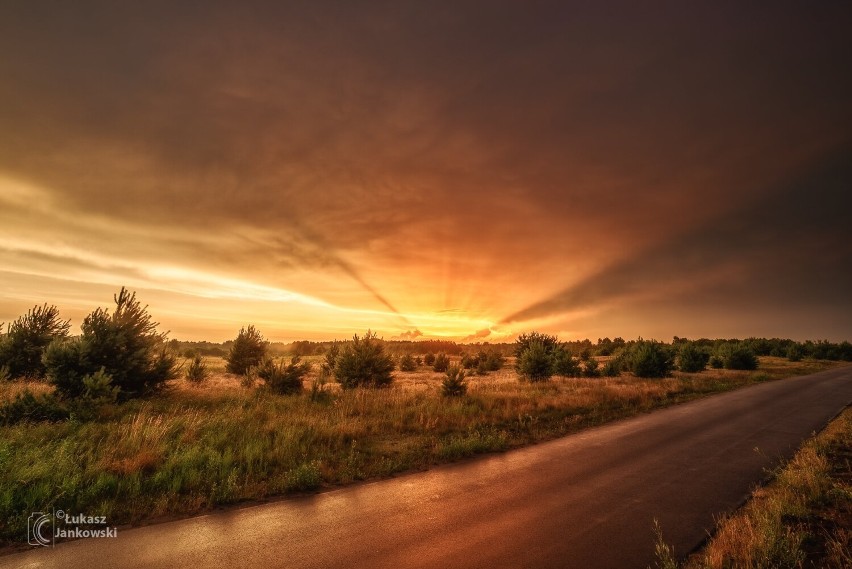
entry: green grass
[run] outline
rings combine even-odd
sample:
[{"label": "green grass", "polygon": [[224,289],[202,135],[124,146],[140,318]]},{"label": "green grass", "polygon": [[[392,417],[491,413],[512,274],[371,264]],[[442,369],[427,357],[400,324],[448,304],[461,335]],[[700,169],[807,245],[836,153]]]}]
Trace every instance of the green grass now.
[{"label": "green grass", "polygon": [[[708,371],[700,374],[679,374],[663,380],[642,380],[629,376],[601,379],[560,379],[536,384],[520,383],[509,369],[472,380],[467,397],[445,398],[439,393],[442,375],[425,370],[397,374],[394,388],[340,391],[334,383],[326,386],[329,396],[311,400],[309,390],[298,396],[278,396],[264,390],[242,388],[238,379],[219,372],[199,386],[175,379],[166,391],[150,398],[104,408],[96,421],[22,424],[0,428],[0,540],[19,543],[25,539],[28,513],[56,509],[106,516],[112,525],[197,513],[221,505],[355,482],[542,441],[595,425],[729,389],[837,365],[824,362],[798,362],[767,359],[759,372]],[[24,388],[19,383],[0,383],[0,400],[7,400]],[[32,383],[29,388],[48,392],[47,385]]]}]

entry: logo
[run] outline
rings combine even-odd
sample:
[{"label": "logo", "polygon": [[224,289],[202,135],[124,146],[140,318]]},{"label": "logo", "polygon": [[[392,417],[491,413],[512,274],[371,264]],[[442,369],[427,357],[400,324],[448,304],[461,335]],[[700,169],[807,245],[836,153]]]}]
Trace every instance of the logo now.
[{"label": "logo", "polygon": [[29,545],[46,547],[53,545],[54,541],[53,525],[52,515],[41,512],[32,512],[28,519],[28,541]]},{"label": "logo", "polygon": [[106,516],[92,516],[84,514],[72,513],[58,510],[51,513],[37,512],[31,513],[28,519],[28,541],[29,545],[46,547],[55,545],[56,539],[104,538],[117,538],[117,528],[107,526]]}]

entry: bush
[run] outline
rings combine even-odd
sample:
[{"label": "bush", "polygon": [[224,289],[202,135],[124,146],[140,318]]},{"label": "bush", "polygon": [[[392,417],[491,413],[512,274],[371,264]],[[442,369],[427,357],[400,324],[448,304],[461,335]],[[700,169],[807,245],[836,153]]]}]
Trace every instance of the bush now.
[{"label": "bush", "polygon": [[797,343],[790,345],[786,353],[786,356],[790,362],[797,362],[801,360],[804,356],[804,351],[801,345]]},{"label": "bush", "polygon": [[748,347],[741,344],[726,346],[722,356],[725,368],[732,370],[755,370],[758,366],[758,359],[752,350]]},{"label": "bush", "polygon": [[618,377],[622,370],[623,361],[619,358],[612,358],[605,363],[601,371],[601,375],[608,377]]},{"label": "bush", "polygon": [[474,356],[466,353],[462,353],[460,360],[460,365],[465,369],[472,369],[478,366],[480,361],[478,356]]},{"label": "bush", "polygon": [[546,344],[538,340],[534,340],[526,344],[516,362],[516,370],[520,376],[532,382],[545,381],[549,379],[553,374],[553,357]]},{"label": "bush", "polygon": [[669,350],[661,342],[639,340],[633,347],[628,358],[631,372],[638,377],[647,378],[661,378],[667,376],[673,368],[673,361]]},{"label": "bush", "polygon": [[240,375],[244,375],[252,368],[260,365],[264,360],[268,347],[268,343],[257,329],[252,324],[247,327],[241,328],[236,338],[226,359],[227,363],[226,369],[230,373]]},{"label": "bush", "polygon": [[369,331],[360,339],[356,333],[351,342],[346,343],[338,355],[334,371],[336,377],[343,388],[352,388],[360,386],[368,386],[381,387],[389,385],[392,380],[392,372],[395,366],[391,357],[384,352],[383,344],[377,339],[376,334]]},{"label": "bush", "polygon": [[200,354],[196,354],[187,368],[185,376],[188,382],[199,384],[204,381],[207,377],[209,373],[207,367]]},{"label": "bush", "polygon": [[449,358],[445,353],[440,353],[434,357],[433,368],[434,372],[445,372],[448,370],[450,362]]},{"label": "bush", "polygon": [[134,294],[122,288],[118,295],[113,296],[117,307],[111,315],[107,309],[99,308],[86,317],[82,324],[82,335],[74,340],[55,339],[45,351],[43,359],[48,377],[62,397],[77,397],[83,395],[86,389],[84,378],[101,372],[111,377],[112,387],[118,388],[120,396],[125,398],[138,396],[158,388],[167,380],[175,376],[176,364],[174,356],[166,351],[166,334],[156,332],[157,323],[152,322],[146,307],[141,306]]},{"label": "bush", "polygon": [[[503,368],[504,363],[504,359],[501,354],[494,350],[490,350],[485,356],[484,360],[484,364],[487,371],[497,371]],[[482,360],[482,357],[479,358]]]},{"label": "bush", "polygon": [[487,365],[486,360],[481,358],[480,358],[477,365],[476,370],[476,374],[482,376],[487,375],[489,371]]},{"label": "bush", "polygon": [[681,371],[689,373],[701,372],[705,369],[710,358],[709,354],[690,341],[682,345],[678,354],[678,366]]},{"label": "bush", "polygon": [[436,356],[430,352],[423,357],[423,363],[428,366],[430,366],[434,365]]},{"label": "bush", "polygon": [[112,385],[112,377],[102,369],[93,374],[83,377],[82,382],[84,387],[82,394],[70,403],[70,418],[80,421],[89,421],[97,418],[103,407],[116,403],[120,390]]},{"label": "bush", "polygon": [[442,394],[447,397],[464,396],[467,391],[467,384],[465,380],[465,372],[460,366],[452,365],[446,371],[446,377],[442,383]]},{"label": "bush", "polygon": [[399,367],[401,371],[411,372],[416,370],[417,365],[413,357],[409,354],[405,354],[400,358]]},{"label": "bush", "polygon": [[600,373],[599,368],[599,362],[594,358],[591,357],[583,362],[583,376],[591,378],[599,377]]},{"label": "bush", "polygon": [[721,369],[724,367],[724,363],[721,357],[715,355],[710,357],[709,364],[713,369]]},{"label": "bush", "polygon": [[25,389],[22,393],[18,393],[13,400],[0,405],[0,425],[12,425],[27,421],[31,422],[42,421],[60,421],[68,418],[68,411],[54,395],[50,394],[35,395],[29,389]]},{"label": "bush", "polygon": [[279,394],[286,395],[300,393],[303,388],[302,378],[310,371],[310,363],[306,362],[300,363],[300,356],[293,356],[289,364],[285,364],[282,358],[277,365],[272,359],[267,359],[257,370],[257,376],[265,381],[266,385],[274,392]]},{"label": "bush", "polygon": [[47,346],[55,339],[67,337],[70,326],[69,321],[60,319],[57,307],[45,304],[41,306],[36,306],[9,325],[7,333],[0,338],[0,367],[6,367],[10,378],[27,377],[42,377],[45,373],[45,367],[42,361],[43,354]]},{"label": "bush", "polygon": [[573,357],[570,351],[565,346],[561,346],[553,352],[553,372],[557,375],[565,377],[576,377],[580,375],[580,370],[578,362]]}]

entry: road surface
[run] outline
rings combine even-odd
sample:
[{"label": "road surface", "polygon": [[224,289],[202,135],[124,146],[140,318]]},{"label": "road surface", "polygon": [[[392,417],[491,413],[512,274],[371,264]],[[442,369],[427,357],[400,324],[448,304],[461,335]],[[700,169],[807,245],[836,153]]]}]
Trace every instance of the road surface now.
[{"label": "road surface", "polygon": [[789,457],[797,446],[852,401],[852,368],[841,368],[798,378],[766,383],[684,404],[515,451],[307,497],[291,499],[123,531],[114,539],[85,539],[0,557],[0,567],[91,569],[103,567],[157,569],[178,567],[207,568],[453,568],[646,567],[653,562],[653,518],[659,519],[665,538],[681,556],[696,547],[713,527],[715,515],[735,509],[781,457]]}]

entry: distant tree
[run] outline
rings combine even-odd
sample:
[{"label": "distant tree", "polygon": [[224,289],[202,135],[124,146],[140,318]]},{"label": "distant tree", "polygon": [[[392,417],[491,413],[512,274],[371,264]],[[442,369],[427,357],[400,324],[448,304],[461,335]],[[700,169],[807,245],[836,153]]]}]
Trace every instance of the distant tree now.
[{"label": "distant tree", "polygon": [[335,376],[343,388],[350,388],[362,386],[384,387],[392,383],[392,372],[395,366],[391,356],[385,353],[383,345],[374,333],[368,330],[362,339],[356,334],[352,341],[345,344],[338,355],[334,371]]},{"label": "distant tree", "polygon": [[604,365],[600,372],[602,376],[609,377],[618,377],[622,371],[623,361],[621,358],[616,358],[614,357],[607,361]]},{"label": "distant tree", "polygon": [[846,341],[842,341],[838,346],[838,353],[841,360],[846,361],[852,361],[852,343]]},{"label": "distant tree", "polygon": [[399,363],[399,367],[401,371],[411,372],[416,370],[417,365],[413,357],[409,354],[404,354],[400,359]]},{"label": "distant tree", "polygon": [[257,329],[252,325],[240,329],[237,337],[234,341],[230,351],[226,359],[227,363],[226,369],[230,373],[240,375],[244,375],[252,368],[260,365],[265,358],[268,347],[268,343]]},{"label": "distant tree", "polygon": [[682,342],[678,354],[678,366],[681,371],[689,373],[701,372],[706,368],[710,357],[708,353],[700,348],[694,342]]},{"label": "distant tree", "polygon": [[312,342],[305,340],[299,341],[294,341],[289,348],[290,354],[296,356],[311,356],[314,352],[314,346]]},{"label": "distant tree", "polygon": [[557,375],[565,377],[576,377],[580,375],[580,369],[578,361],[574,359],[569,349],[564,345],[559,347],[552,353],[553,367],[553,372]]},{"label": "distant tree", "polygon": [[667,347],[660,342],[639,340],[633,347],[629,356],[630,367],[630,371],[638,377],[647,378],[661,378],[667,376],[673,368],[673,359]]},{"label": "distant tree", "polygon": [[55,340],[67,337],[70,326],[69,320],[61,320],[57,307],[45,304],[41,306],[35,306],[8,326],[8,332],[0,337],[0,368],[5,368],[10,378],[25,377],[42,377],[45,373],[45,367],[42,361],[43,354],[48,345]]},{"label": "distant tree", "polygon": [[462,353],[460,360],[460,365],[465,369],[472,369],[478,366],[479,362],[479,357],[468,353]]},{"label": "distant tree", "polygon": [[449,357],[445,353],[440,353],[434,358],[433,367],[434,372],[446,372],[449,367],[450,363]]},{"label": "distant tree", "polygon": [[500,353],[495,350],[489,350],[485,356],[484,360],[484,365],[487,371],[497,371],[503,368],[504,362],[504,357]]},{"label": "distant tree", "polygon": [[583,362],[583,376],[591,378],[599,377],[600,373],[598,360],[591,357]]},{"label": "distant tree", "polygon": [[752,370],[757,369],[759,363],[758,359],[750,347],[741,343],[729,344],[724,347],[722,354],[725,369],[738,370]]},{"label": "distant tree", "polygon": [[428,366],[430,366],[434,365],[435,361],[435,356],[432,352],[427,352],[423,358],[423,363]]},{"label": "distant tree", "polygon": [[800,344],[796,343],[790,345],[787,351],[786,355],[790,362],[797,362],[801,360],[804,355],[804,351]]}]

